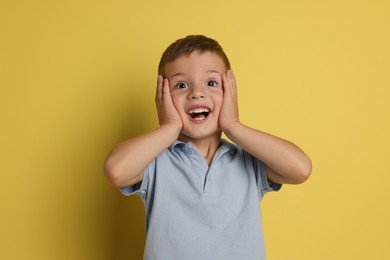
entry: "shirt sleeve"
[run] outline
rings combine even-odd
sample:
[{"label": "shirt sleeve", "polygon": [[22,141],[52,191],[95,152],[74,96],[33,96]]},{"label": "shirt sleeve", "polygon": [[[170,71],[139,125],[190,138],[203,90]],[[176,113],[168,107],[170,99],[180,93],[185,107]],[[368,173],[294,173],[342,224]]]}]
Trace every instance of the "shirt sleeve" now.
[{"label": "shirt sleeve", "polygon": [[244,155],[246,158],[247,163],[249,163],[253,169],[255,176],[259,193],[260,198],[261,198],[267,193],[271,191],[278,191],[282,188],[282,184],[273,183],[268,181],[266,170],[267,167],[265,163],[245,151],[244,150]]},{"label": "shirt sleeve", "polygon": [[154,172],[155,164],[155,160],[153,160],[144,170],[144,176],[142,181],[137,183],[133,185],[128,186],[119,188],[120,192],[126,196],[135,195],[139,196],[140,197],[144,200],[145,200],[148,192],[149,183],[151,179],[151,173]]},{"label": "shirt sleeve", "polygon": [[262,196],[264,196],[267,192],[274,191],[278,191],[281,189],[282,185],[283,184],[274,183],[269,181],[267,175],[266,170],[267,166],[261,161],[256,158],[254,158],[257,165],[257,169],[256,173],[258,174],[258,178],[261,178],[259,190]]}]

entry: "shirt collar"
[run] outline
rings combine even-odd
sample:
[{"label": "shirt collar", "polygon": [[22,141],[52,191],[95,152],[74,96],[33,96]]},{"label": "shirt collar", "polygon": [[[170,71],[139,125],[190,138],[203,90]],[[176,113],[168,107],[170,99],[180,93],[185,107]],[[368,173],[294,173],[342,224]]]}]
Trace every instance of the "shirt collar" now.
[{"label": "shirt collar", "polygon": [[[228,152],[231,154],[234,154],[237,150],[238,149],[236,145],[224,139],[221,139],[221,144],[217,151],[220,155],[221,154]],[[182,141],[178,140],[175,140],[168,148],[172,153],[175,149],[179,149],[181,150],[184,148],[189,146],[193,147],[195,146],[191,143],[186,143]]]}]

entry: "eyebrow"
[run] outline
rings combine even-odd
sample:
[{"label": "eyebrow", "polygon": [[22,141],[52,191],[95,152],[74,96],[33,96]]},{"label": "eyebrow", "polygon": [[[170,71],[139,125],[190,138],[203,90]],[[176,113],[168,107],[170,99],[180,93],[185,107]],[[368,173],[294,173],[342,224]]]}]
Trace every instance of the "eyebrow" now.
[{"label": "eyebrow", "polygon": [[[182,72],[179,72],[174,74],[170,77],[173,78],[179,76],[181,76],[186,75],[186,74]],[[214,73],[221,74],[221,73],[215,70],[209,70],[205,72],[208,73]]]},{"label": "eyebrow", "polygon": [[215,70],[209,70],[205,72],[210,73],[214,73],[221,74],[221,73]]},{"label": "eyebrow", "polygon": [[180,73],[176,73],[171,76],[171,78],[184,75],[186,74],[182,72],[178,72]]}]

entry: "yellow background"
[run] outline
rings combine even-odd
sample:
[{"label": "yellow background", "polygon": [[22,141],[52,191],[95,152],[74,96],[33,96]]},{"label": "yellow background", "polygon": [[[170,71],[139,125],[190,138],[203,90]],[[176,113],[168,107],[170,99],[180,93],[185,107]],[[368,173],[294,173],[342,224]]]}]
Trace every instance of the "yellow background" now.
[{"label": "yellow background", "polygon": [[204,34],[218,40],[229,56],[238,82],[241,120],[246,124],[291,140],[303,148],[311,157],[314,165],[312,177],[302,186],[285,186],[281,192],[267,195],[262,204],[268,260],[390,259],[389,243],[390,227],[389,157],[390,153],[390,5],[388,0],[342,0],[314,1],[310,0],[240,1],[218,0],[178,1],[75,1],[14,1],[0,1],[0,125],[0,170],[1,176],[0,259],[141,259],[144,242],[144,211],[141,199],[124,197],[103,178],[102,165],[106,154],[117,142],[156,127],[154,96],[158,60],[164,49],[176,39],[191,34]]}]

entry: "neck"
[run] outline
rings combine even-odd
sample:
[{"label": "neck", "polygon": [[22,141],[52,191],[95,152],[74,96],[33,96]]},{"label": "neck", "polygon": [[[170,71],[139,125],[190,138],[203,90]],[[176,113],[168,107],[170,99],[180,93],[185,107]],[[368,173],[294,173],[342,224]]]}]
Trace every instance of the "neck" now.
[{"label": "neck", "polygon": [[221,138],[219,135],[216,135],[205,138],[199,139],[184,138],[180,137],[179,136],[179,140],[186,142],[191,142],[199,151],[203,156],[209,165],[210,165],[215,153],[220,145],[221,143]]}]

